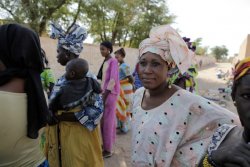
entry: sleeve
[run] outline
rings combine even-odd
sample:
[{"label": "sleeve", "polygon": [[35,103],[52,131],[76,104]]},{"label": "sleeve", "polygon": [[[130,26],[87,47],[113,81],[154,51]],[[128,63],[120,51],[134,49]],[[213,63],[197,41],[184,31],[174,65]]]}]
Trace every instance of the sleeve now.
[{"label": "sleeve", "polygon": [[55,82],[55,80],[51,69],[47,69],[44,73],[43,78],[44,80],[44,84],[46,88],[49,88],[51,82],[52,83],[54,84]]},{"label": "sleeve", "polygon": [[182,154],[176,154],[179,156],[174,158],[176,163],[177,161],[180,167],[184,164],[190,164],[190,166],[194,166],[199,163],[202,158],[206,152],[209,144],[211,140],[211,137],[216,129],[224,124],[233,124],[238,125],[239,121],[237,115],[229,111],[210,101],[199,96],[197,96],[189,92],[185,91],[181,91],[178,96],[179,100],[184,103],[177,107],[188,109],[185,111],[185,119],[182,124],[183,128],[185,128],[185,133],[178,147],[177,152],[182,152]]},{"label": "sleeve", "polygon": [[113,91],[115,87],[116,83],[117,85],[119,81],[119,70],[118,63],[116,59],[115,59],[111,60],[111,61],[109,65],[110,71],[109,69],[110,75],[110,79],[107,86],[107,90]]},{"label": "sleeve", "polygon": [[55,83],[55,79],[53,73],[51,69],[50,68],[47,72],[47,81],[48,85],[50,83]]},{"label": "sleeve", "polygon": [[224,140],[225,138],[231,130],[235,127],[237,126],[235,125],[223,124],[221,127],[217,128],[213,135],[210,143],[208,147],[208,152],[210,155],[212,151],[217,150],[217,149]]}]

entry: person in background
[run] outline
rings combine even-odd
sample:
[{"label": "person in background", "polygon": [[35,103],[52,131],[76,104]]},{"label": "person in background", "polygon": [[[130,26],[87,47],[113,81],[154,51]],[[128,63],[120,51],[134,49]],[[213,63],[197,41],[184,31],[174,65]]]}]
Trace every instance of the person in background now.
[{"label": "person in background", "polygon": [[138,62],[135,67],[135,69],[132,75],[134,78],[134,91],[138,89],[143,86],[141,80],[140,79],[137,70],[138,72]]},{"label": "person in background", "polygon": [[191,65],[191,67],[183,74],[179,71],[177,66],[170,70],[168,76],[169,74],[169,83],[175,84],[176,85],[184,89],[189,91],[190,92],[198,94],[198,87],[197,82],[195,78],[198,76],[198,72],[197,68],[193,65]]},{"label": "person in background", "polygon": [[[173,69],[169,70],[169,79],[170,77],[169,83],[174,84],[180,87],[193,93],[199,94],[198,93],[198,85],[196,79],[196,78],[198,75],[198,71],[195,65],[191,65],[188,69],[184,74],[181,73],[175,63],[172,63],[172,68]],[[185,42],[190,52],[191,52],[195,53],[196,49],[196,47],[191,41],[190,43],[190,38],[183,37],[183,39]]]},{"label": "person in background", "polygon": [[[67,62],[71,60],[79,57],[83,49],[83,42],[87,37],[87,31],[85,28],[81,27],[77,24],[74,24],[71,28],[67,34],[64,30],[63,30],[61,26],[56,23],[51,23],[52,30],[51,31],[50,38],[54,39],[58,39],[57,50],[57,60],[62,66],[66,66]],[[97,79],[95,75],[89,70],[86,77],[90,77],[94,79]],[[63,76],[58,79],[57,84],[59,84],[63,82],[64,78],[64,76]]]},{"label": "person in background", "polygon": [[[44,69],[40,76],[41,76],[42,85],[44,90],[47,94],[48,99],[53,88],[55,81],[52,70],[49,66],[49,62],[46,55],[45,51],[41,48],[41,52],[43,63]],[[40,147],[43,152],[45,151],[46,134],[45,130],[41,135]]]},{"label": "person in background", "polygon": [[44,69],[42,73],[41,74],[41,78],[43,87],[46,92],[48,96],[49,97],[55,83],[55,79],[52,71],[50,67],[49,66],[49,62],[46,55],[45,51],[42,49],[41,49],[44,65]]},{"label": "person in background", "polygon": [[[86,166],[100,167],[104,166],[104,164],[101,149],[100,133],[99,128],[96,128],[92,131],[87,130],[86,125],[86,119],[89,119],[86,116],[85,110],[81,110],[81,108],[74,107],[67,112],[59,110],[57,112],[53,117],[54,119],[50,122],[50,126],[48,128],[46,136],[46,150],[49,163],[50,166],[55,167],[61,166],[65,167],[72,166]],[[68,33],[62,30],[60,26],[56,24],[52,24],[52,31],[51,38],[58,38],[57,53],[57,62],[64,66],[70,61],[78,58],[80,54],[83,49],[82,45],[87,36],[86,30],[82,27],[76,24],[72,26]],[[66,76],[64,73],[58,80],[55,84],[51,93],[52,98],[67,82]],[[97,78],[88,71],[86,76],[94,79]]]},{"label": "person in background", "polygon": [[117,101],[120,91],[119,70],[118,63],[117,59],[113,58],[111,55],[112,51],[113,53],[113,48],[112,43],[108,41],[105,41],[100,44],[100,51],[103,58],[104,56],[104,61],[99,70],[97,78],[102,80],[102,88],[103,92],[102,95],[104,106],[104,111],[101,126],[101,130],[103,142],[103,158],[107,158],[112,156],[112,149],[115,142],[116,134],[116,107]]},{"label": "person in background", "polygon": [[167,167],[174,166],[178,167],[185,166],[193,167],[197,166],[205,153],[214,131],[218,127],[225,123],[232,124],[240,124],[237,115],[202,97],[185,90],[177,86],[168,84],[168,71],[172,68],[171,64],[175,63],[182,74],[187,71],[191,64],[194,55],[189,50],[186,44],[178,33],[170,25],[162,25],[151,29],[150,33],[148,38],[142,41],[139,47],[139,60],[138,73],[144,87],[138,89],[135,93],[133,102],[132,135],[132,152],[131,156],[132,162],[132,166],[140,167],[141,166],[162,166]]},{"label": "person in background", "polygon": [[204,167],[208,166],[215,167],[233,167],[231,166],[249,167],[250,165],[250,105],[250,57],[247,57],[238,64],[236,65],[233,82],[232,93],[232,98],[237,109],[242,126],[231,125],[229,124],[224,124],[218,128],[212,137],[212,140],[208,147],[207,153],[204,157],[200,164],[200,167]]},{"label": "person in background", "polygon": [[120,49],[114,52],[115,56],[119,63],[119,71],[120,89],[120,94],[118,98],[117,109],[116,107],[117,122],[117,126],[121,131],[123,133],[127,133],[129,129],[131,116],[131,106],[133,94],[133,82],[134,84],[133,78],[131,74],[129,65],[123,61],[126,55],[125,50],[122,48],[120,48]]},{"label": "person in background", "polygon": [[17,24],[8,24],[0,26],[0,106],[1,115],[0,118],[0,140],[1,138],[0,147],[0,167],[19,167],[23,166],[42,167],[47,167],[48,165],[44,155],[39,146],[40,136],[43,131],[43,127],[46,125],[49,114],[40,76],[43,70],[43,64],[39,36],[34,31]]}]

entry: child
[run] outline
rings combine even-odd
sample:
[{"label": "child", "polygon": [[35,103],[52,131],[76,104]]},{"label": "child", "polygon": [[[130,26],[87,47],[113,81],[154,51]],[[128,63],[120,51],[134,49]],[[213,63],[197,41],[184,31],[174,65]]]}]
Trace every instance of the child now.
[{"label": "child", "polygon": [[[101,93],[101,88],[99,84],[95,79],[89,77],[85,77],[88,71],[89,70],[87,61],[83,59],[79,58],[71,60],[67,63],[66,68],[65,78],[66,80],[51,96],[50,100],[49,105],[50,110],[54,113],[58,111],[59,110],[65,110],[67,111],[74,108],[80,107],[80,108],[85,110],[85,114],[90,114],[88,117],[95,115],[96,114],[90,113],[89,113],[87,105],[88,106],[94,105],[96,100],[97,95]],[[96,122],[92,125],[88,123],[87,122],[86,127],[90,130],[94,130],[92,129],[96,127]],[[96,113],[99,118],[102,116],[97,114],[101,114],[101,112],[98,113]]]},{"label": "child", "polygon": [[119,63],[119,74],[120,86],[121,90],[120,91],[120,95],[118,98],[117,106],[116,111],[118,126],[122,133],[126,133],[129,129],[129,123],[130,119],[131,107],[133,92],[133,82],[134,84],[133,78],[131,74],[129,65],[124,62],[124,59],[126,55],[125,50],[122,48],[114,52],[115,56]]}]

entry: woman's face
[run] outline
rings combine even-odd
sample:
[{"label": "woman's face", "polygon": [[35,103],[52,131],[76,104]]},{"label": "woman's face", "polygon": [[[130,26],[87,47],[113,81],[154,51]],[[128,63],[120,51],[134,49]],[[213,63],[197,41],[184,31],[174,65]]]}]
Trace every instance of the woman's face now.
[{"label": "woman's face", "polygon": [[100,50],[101,54],[103,57],[107,57],[110,53],[110,49],[109,49],[106,47],[102,45],[100,45]]},{"label": "woman's face", "polygon": [[166,83],[168,68],[167,62],[164,61],[159,55],[149,52],[147,52],[140,58],[138,67],[138,71],[139,77],[143,85],[146,89],[155,89],[159,87],[161,85]]},{"label": "woman's face", "polygon": [[118,61],[119,63],[123,62],[123,58],[124,59],[121,54],[116,53],[115,56],[115,57]]},{"label": "woman's face", "polygon": [[244,127],[246,127],[249,131],[250,129],[250,74],[248,74],[241,78],[238,84],[236,89],[235,96],[236,107],[241,121]]},{"label": "woman's face", "polygon": [[60,47],[59,47],[57,51],[57,62],[61,64],[63,66],[65,66],[70,59],[68,54],[67,56],[67,51],[64,49]]}]

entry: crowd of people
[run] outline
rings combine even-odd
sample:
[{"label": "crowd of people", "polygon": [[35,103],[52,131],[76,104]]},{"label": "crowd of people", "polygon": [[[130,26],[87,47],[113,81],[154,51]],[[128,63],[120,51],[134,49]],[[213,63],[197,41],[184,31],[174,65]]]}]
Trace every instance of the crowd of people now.
[{"label": "crowd of people", "polygon": [[189,40],[180,36],[175,29],[168,25],[157,26],[151,29],[149,36],[140,43],[138,61],[132,74],[131,67],[125,61],[126,53],[124,47],[113,52],[112,42],[106,41],[100,42],[100,58],[103,57],[103,62],[96,77],[89,69],[88,61],[79,57],[83,49],[83,42],[87,36],[87,32],[85,28],[75,24],[66,33],[58,24],[52,23],[51,38],[57,39],[57,62],[66,68],[64,73],[56,82],[45,52],[41,47],[39,37],[34,31],[17,24],[8,24],[0,26],[0,109],[1,113],[0,122],[1,126],[0,135],[0,167],[26,166],[37,167],[76,167],[80,166],[93,167],[104,167],[104,158],[112,157],[117,132],[126,133],[131,129],[132,133],[131,145],[132,143],[131,162],[132,166],[139,167],[153,166],[162,167],[197,167],[250,167],[250,161],[250,103],[250,58],[246,58],[236,65],[234,75],[234,81],[232,89],[232,98],[237,109],[239,116],[198,95],[196,82],[197,70],[192,64],[195,48],[189,46]]}]

